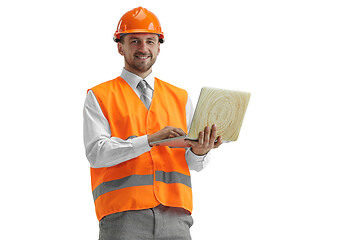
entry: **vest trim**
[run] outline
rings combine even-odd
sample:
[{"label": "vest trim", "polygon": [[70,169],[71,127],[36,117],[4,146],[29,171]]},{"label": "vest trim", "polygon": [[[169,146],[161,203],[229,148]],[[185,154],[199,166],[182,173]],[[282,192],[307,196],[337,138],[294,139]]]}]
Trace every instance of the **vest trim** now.
[{"label": "vest trim", "polygon": [[[93,190],[93,194],[94,202],[100,196],[109,192],[125,188],[132,187],[149,185],[153,185],[154,175],[150,174],[148,175],[132,175],[119,179],[101,183],[100,185]],[[155,180],[168,184],[178,183],[183,184],[191,188],[191,180],[190,176],[177,172],[173,172],[155,171]]]},{"label": "vest trim", "polygon": [[139,186],[149,185],[153,185],[153,174],[148,174],[150,175],[131,175],[123,178],[102,183],[93,190],[93,194],[94,202],[100,196],[109,192],[125,188]]},{"label": "vest trim", "polygon": [[193,188],[191,186],[191,180],[190,176],[177,172],[172,172],[156,171],[155,176],[156,177],[155,179],[156,181],[160,181],[168,184],[175,183],[180,183],[185,185],[189,187],[189,188]]}]

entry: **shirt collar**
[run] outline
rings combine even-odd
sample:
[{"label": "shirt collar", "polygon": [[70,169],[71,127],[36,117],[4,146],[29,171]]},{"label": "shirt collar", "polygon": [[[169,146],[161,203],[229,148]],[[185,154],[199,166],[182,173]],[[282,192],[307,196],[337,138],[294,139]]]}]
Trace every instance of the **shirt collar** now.
[{"label": "shirt collar", "polygon": [[[122,78],[129,84],[132,89],[136,89],[136,88],[138,84],[142,79],[142,78],[135,74],[128,71],[127,71],[124,67],[120,76]],[[149,84],[152,90],[154,89],[154,83],[155,81],[154,74],[151,72],[144,80]]]}]

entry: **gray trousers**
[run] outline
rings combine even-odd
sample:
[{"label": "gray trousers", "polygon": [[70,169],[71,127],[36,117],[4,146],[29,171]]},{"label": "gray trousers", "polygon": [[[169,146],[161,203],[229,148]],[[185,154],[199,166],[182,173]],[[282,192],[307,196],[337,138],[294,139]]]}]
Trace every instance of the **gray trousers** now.
[{"label": "gray trousers", "polygon": [[128,211],[116,213],[106,216],[100,221],[99,225],[100,229],[99,236],[99,240],[176,240],[191,240],[190,232],[190,228],[193,224],[193,220],[190,214],[186,210],[179,208],[168,207],[161,205],[157,206],[157,207],[149,209],[133,211]]}]

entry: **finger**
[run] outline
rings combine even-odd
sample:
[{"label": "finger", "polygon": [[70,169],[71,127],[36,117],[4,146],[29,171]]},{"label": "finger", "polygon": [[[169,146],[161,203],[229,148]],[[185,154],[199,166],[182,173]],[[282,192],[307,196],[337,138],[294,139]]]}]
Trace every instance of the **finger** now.
[{"label": "finger", "polygon": [[170,134],[176,137],[183,136],[187,135],[186,134],[181,128],[178,128],[172,127],[170,131]]},{"label": "finger", "polygon": [[210,135],[210,130],[208,126],[205,127],[204,138],[204,143],[207,144],[209,143]]},{"label": "finger", "polygon": [[212,127],[210,139],[210,142],[213,143],[215,142],[217,132],[217,128],[215,124],[213,124]]},{"label": "finger", "polygon": [[173,129],[172,130],[172,131],[177,133],[179,137],[180,136],[183,136],[187,134],[180,128],[175,128]]},{"label": "finger", "polygon": [[181,136],[185,136],[187,134],[180,128],[176,129],[178,130],[178,132]]},{"label": "finger", "polygon": [[199,137],[198,141],[199,145],[203,145],[204,141],[204,133],[202,130],[199,134]]},{"label": "finger", "polygon": [[170,131],[169,136],[170,138],[174,137],[178,137],[180,135],[178,133],[174,131]]},{"label": "finger", "polygon": [[223,142],[222,143],[222,138],[220,135],[217,139],[217,142],[215,143],[213,148],[218,148]]}]

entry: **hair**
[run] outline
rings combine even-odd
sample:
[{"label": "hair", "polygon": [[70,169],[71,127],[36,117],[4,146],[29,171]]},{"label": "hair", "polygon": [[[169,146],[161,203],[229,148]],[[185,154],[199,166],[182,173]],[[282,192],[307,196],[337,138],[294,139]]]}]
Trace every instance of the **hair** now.
[{"label": "hair", "polygon": [[127,35],[125,34],[124,34],[120,36],[119,42],[122,44],[124,44],[124,37]]}]

